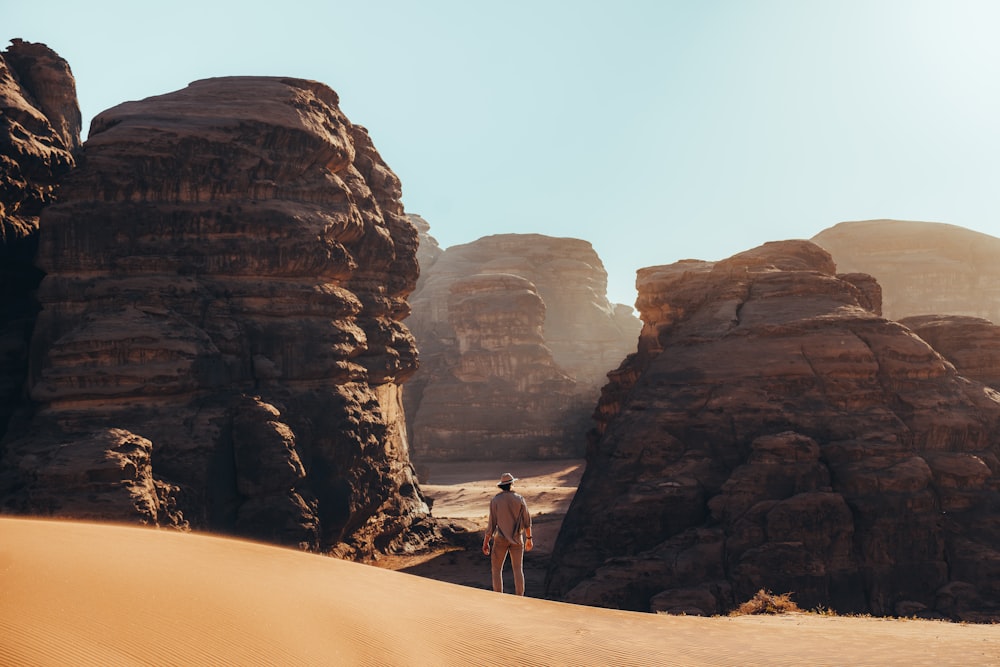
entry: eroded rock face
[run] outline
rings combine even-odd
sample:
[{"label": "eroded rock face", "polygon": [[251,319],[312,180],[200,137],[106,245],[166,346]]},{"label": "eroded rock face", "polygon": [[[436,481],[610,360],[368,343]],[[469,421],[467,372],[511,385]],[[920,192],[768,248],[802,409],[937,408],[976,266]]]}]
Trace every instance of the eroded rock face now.
[{"label": "eroded rock face", "polygon": [[424,218],[415,214],[407,214],[407,218],[418,232],[419,247],[417,253],[417,259],[420,270],[420,275],[417,282],[417,290],[420,289],[427,276],[431,271],[433,266],[444,252],[435,238],[429,234],[430,225]]},{"label": "eroded rock face", "polygon": [[841,223],[819,233],[812,240],[831,253],[840,271],[866,273],[875,277],[883,290],[884,316],[897,320],[906,317],[942,313],[977,317],[1000,323],[1000,239],[953,225],[938,223],[891,220],[871,220]]},{"label": "eroded rock face", "polygon": [[[298,79],[235,77],[198,81],[180,91],[114,107],[95,118],[78,167],[64,182],[59,203],[44,210],[38,262],[48,274],[38,290],[43,309],[33,337],[30,395],[37,407],[32,421],[9,439],[1,487],[5,510],[140,520],[161,525],[182,524],[359,556],[407,541],[399,536],[428,514],[410,465],[401,405],[401,384],[417,367],[414,340],[401,322],[408,312],[406,297],[415,285],[417,234],[402,212],[399,181],[380,158],[365,130],[351,123],[339,110],[337,94],[322,84]],[[131,483],[93,493],[60,494],[59,470],[121,450],[127,442]]]},{"label": "eroded rock face", "polygon": [[536,235],[497,235],[435,253],[436,243],[423,229],[422,244],[429,249],[418,286],[412,298],[413,314],[409,322],[421,351],[421,369],[406,388],[407,414],[415,457],[422,460],[541,458],[582,456],[593,405],[607,374],[634,345],[640,324],[627,307],[610,305],[606,297],[606,272],[592,247],[585,241]]},{"label": "eroded rock face", "polygon": [[[12,39],[11,44],[3,54],[6,67],[13,71],[23,91],[27,91],[30,105],[42,114],[60,144],[71,152],[80,147],[81,139],[82,120],[77,98],[75,81],[68,63],[44,44],[27,42],[20,39]],[[45,137],[44,143],[49,143],[48,132],[43,125],[36,125],[37,118],[29,121],[28,115],[17,113],[12,120],[34,134]],[[24,134],[13,141],[23,140]]]},{"label": "eroded rock face", "polygon": [[903,319],[899,321],[926,341],[939,353],[954,365],[961,375],[1000,390],[1000,327],[985,319],[954,315],[927,315]]},{"label": "eroded rock face", "polygon": [[830,255],[811,242],[793,241],[765,245],[717,263],[688,261],[639,271],[639,307],[644,324],[637,352],[612,375],[598,407],[599,430],[588,454],[586,471],[557,541],[547,582],[547,595],[572,602],[630,609],[709,614],[724,612],[762,588],[791,593],[800,606],[890,615],[903,613],[973,619],[992,617],[1000,608],[1000,533],[996,510],[1000,503],[1000,394],[962,374],[907,328],[873,313],[871,282],[837,274]]},{"label": "eroded rock face", "polygon": [[56,185],[75,163],[71,152],[79,146],[80,114],[76,97],[74,79],[66,62],[45,45],[15,40],[0,56],[0,439],[21,398],[27,370],[28,344],[38,307],[32,295],[43,274],[34,264],[38,241],[38,219],[43,208],[54,200]]}]

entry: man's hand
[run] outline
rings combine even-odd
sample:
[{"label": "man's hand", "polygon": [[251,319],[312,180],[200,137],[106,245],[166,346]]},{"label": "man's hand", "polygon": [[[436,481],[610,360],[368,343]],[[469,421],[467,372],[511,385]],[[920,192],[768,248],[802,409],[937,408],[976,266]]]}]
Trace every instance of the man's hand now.
[{"label": "man's hand", "polygon": [[489,555],[490,553],[490,544],[488,539],[483,542],[482,549],[482,551],[484,555]]},{"label": "man's hand", "polygon": [[533,548],[533,538],[531,537],[527,537],[525,548],[526,551],[531,551]]}]

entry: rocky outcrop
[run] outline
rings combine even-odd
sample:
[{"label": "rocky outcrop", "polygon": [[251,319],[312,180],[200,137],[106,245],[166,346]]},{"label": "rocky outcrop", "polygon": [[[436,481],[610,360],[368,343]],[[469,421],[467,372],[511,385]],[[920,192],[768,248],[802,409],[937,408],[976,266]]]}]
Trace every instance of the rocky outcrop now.
[{"label": "rocky outcrop", "polygon": [[[75,81],[68,63],[44,44],[27,42],[20,39],[12,39],[11,44],[3,54],[5,65],[14,75],[31,106],[47,121],[42,124],[36,113],[25,109],[18,104],[13,105],[17,110],[8,122],[18,123],[31,134],[41,137],[42,144],[55,148],[62,148],[73,151],[80,147],[81,139],[82,120],[77,98]],[[25,135],[19,132],[14,142],[19,143],[25,140]],[[35,155],[45,155],[44,151]]]},{"label": "rocky outcrop", "polygon": [[497,235],[435,253],[437,245],[424,228],[421,239],[429,255],[421,263],[421,278],[411,300],[413,313],[409,323],[421,352],[421,368],[406,388],[406,409],[415,458],[425,460],[545,458],[582,456],[586,432],[592,425],[590,414],[606,375],[634,345],[640,324],[627,307],[610,305],[606,297],[606,272],[592,247],[585,241],[536,235]]},{"label": "rocky outcrop", "polygon": [[45,45],[15,40],[0,56],[0,439],[20,401],[27,371],[28,344],[38,307],[32,295],[43,274],[34,264],[38,241],[38,220],[42,209],[54,200],[56,185],[75,163],[71,152],[79,145],[80,115],[75,92],[75,82],[67,63]]},{"label": "rocky outcrop", "polygon": [[952,363],[961,375],[1000,390],[1000,327],[987,320],[972,317],[952,315],[928,315],[901,319],[900,323],[908,327],[932,346],[935,350]]},{"label": "rocky outcrop", "polygon": [[588,452],[586,471],[557,540],[547,581],[547,595],[572,602],[630,609],[709,614],[724,612],[762,588],[789,593],[803,609],[820,605],[840,611],[937,616],[980,620],[1000,613],[1000,493],[1000,394],[964,376],[907,328],[873,313],[871,281],[837,274],[830,255],[807,240],[767,244],[717,263],[691,261],[640,270],[638,307],[644,323],[637,352],[614,372],[597,408],[599,428]]},{"label": "rocky outcrop", "polygon": [[819,233],[811,240],[830,252],[840,271],[866,273],[875,277],[883,289],[883,306],[885,317],[897,320],[906,317],[942,313],[977,317],[1000,323],[1000,239],[953,225],[939,223],[887,220],[871,220],[841,223]]},{"label": "rocky outcrop", "polygon": [[420,272],[417,283],[416,291],[420,290],[433,266],[444,252],[435,238],[429,234],[430,225],[424,218],[415,214],[407,214],[407,218],[418,232],[418,243],[417,260]]},{"label": "rocky outcrop", "polygon": [[289,78],[235,77],[199,81],[177,92],[117,106],[95,117],[78,166],[63,183],[59,202],[44,210],[38,264],[48,274],[37,292],[43,307],[34,332],[29,386],[33,417],[8,437],[0,481],[3,510],[136,520],[159,525],[188,525],[360,557],[416,539],[428,510],[410,465],[401,404],[401,384],[416,368],[416,348],[403,320],[417,276],[417,233],[402,211],[399,181],[380,158],[365,130],[343,116],[335,93],[321,83]]}]

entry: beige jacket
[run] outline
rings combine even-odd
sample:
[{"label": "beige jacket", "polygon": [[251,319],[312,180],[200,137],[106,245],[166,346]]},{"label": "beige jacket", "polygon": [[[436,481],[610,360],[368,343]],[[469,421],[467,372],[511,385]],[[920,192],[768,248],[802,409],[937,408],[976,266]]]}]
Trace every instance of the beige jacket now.
[{"label": "beige jacket", "polygon": [[487,540],[498,531],[508,542],[522,542],[521,534],[526,531],[530,532],[531,524],[531,519],[524,497],[512,491],[502,491],[492,498],[490,505],[489,519],[486,531]]}]

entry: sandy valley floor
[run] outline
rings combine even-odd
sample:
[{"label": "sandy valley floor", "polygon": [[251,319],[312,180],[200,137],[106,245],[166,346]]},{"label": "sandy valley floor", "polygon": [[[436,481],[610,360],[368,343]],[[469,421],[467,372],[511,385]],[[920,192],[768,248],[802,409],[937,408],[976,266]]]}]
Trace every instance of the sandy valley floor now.
[{"label": "sandy valley floor", "polygon": [[[432,514],[436,517],[453,521],[470,532],[468,548],[409,558],[383,558],[376,565],[442,581],[491,590],[489,559],[479,551],[488,515],[489,500],[500,490],[495,486],[503,472],[510,472],[519,478],[514,488],[526,498],[532,517],[535,548],[525,556],[526,597],[542,597],[545,571],[560,525],[577,487],[584,468],[583,460],[504,463],[437,463],[420,466],[421,488],[433,501]],[[505,590],[513,590],[513,582],[508,566],[505,570]]]}]

